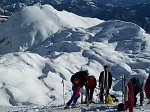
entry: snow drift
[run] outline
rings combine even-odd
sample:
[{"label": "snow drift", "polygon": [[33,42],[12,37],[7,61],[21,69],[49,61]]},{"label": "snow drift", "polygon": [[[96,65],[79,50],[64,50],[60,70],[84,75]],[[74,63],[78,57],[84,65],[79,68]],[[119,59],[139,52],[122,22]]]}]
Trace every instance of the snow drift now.
[{"label": "snow drift", "polygon": [[80,27],[87,28],[98,24],[102,22],[101,20],[89,18],[85,18],[75,15],[75,14],[64,11],[59,11],[55,10],[52,6],[48,5],[44,5],[42,6],[32,6],[24,8],[23,10],[16,13],[7,21],[4,23],[0,25],[0,54],[16,51],[24,51],[32,48],[38,45],[43,41],[49,36],[64,28],[65,27]]}]

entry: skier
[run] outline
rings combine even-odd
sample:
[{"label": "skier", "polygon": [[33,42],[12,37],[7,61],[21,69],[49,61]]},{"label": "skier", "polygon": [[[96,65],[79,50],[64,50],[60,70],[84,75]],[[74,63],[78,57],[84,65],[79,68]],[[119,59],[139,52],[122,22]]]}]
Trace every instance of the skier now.
[{"label": "skier", "polygon": [[[150,72],[149,75],[146,81],[145,86],[144,88],[146,97],[150,100]],[[149,101],[148,103],[150,103]]]},{"label": "skier", "polygon": [[[80,96],[80,88],[83,87],[83,84],[84,86],[87,80],[88,72],[87,70],[85,71],[80,71],[71,76],[71,81],[73,85],[72,84],[72,89],[73,93],[70,100],[67,102],[64,108],[67,109],[68,109],[71,104],[72,104],[73,109],[75,106],[76,108],[76,103],[78,99]],[[73,101],[73,105],[72,103]]]},{"label": "skier", "polygon": [[134,86],[133,85],[134,93],[134,106],[136,106],[137,100],[136,96],[137,96],[138,93],[140,93],[140,106],[144,105],[143,104],[144,97],[143,88],[143,82],[138,78],[133,77],[133,78],[130,79],[130,80]]},{"label": "skier", "polygon": [[99,77],[99,81],[100,93],[100,102],[104,102],[104,97],[103,99],[104,93],[104,91],[106,91],[106,95],[105,95],[106,97],[109,93],[109,89],[111,88],[112,82],[112,76],[110,72],[108,71],[108,67],[106,64],[104,67],[104,71],[101,72]]},{"label": "skier", "polygon": [[87,83],[85,84],[86,92],[86,96],[85,103],[95,103],[93,100],[93,96],[94,90],[96,86],[96,78],[92,75],[91,75],[87,77]]}]

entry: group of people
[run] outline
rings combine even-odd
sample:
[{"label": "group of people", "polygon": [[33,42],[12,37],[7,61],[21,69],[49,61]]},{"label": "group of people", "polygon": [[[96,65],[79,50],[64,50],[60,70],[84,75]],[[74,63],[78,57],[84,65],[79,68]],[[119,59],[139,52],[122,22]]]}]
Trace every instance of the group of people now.
[{"label": "group of people", "polygon": [[[81,89],[84,85],[85,86],[86,92],[86,97],[84,102],[82,102],[87,104],[90,103],[94,103],[93,98],[94,89],[96,88],[97,84],[96,77],[95,79],[94,75],[89,75],[88,70],[84,70],[86,71],[80,71],[76,73],[73,75],[72,75],[71,79],[72,85],[72,89],[73,93],[70,100],[66,103],[65,108],[65,109],[69,108],[70,105],[72,105],[72,107],[76,106],[76,103],[78,99],[80,96],[80,87]],[[100,96],[99,94],[100,98],[100,101],[103,102],[104,102],[104,91],[106,91],[106,95],[110,94],[109,93],[109,89],[111,88],[112,82],[112,76],[110,72],[108,71],[108,67],[106,64],[104,67],[104,71],[101,72],[99,78]]]},{"label": "group of people", "polygon": [[[127,85],[129,90],[128,91],[128,99],[125,103],[125,109],[128,109],[129,107],[129,112],[133,112],[133,107],[136,106],[137,100],[136,96],[139,92],[140,94],[140,104],[142,107],[144,99],[144,95],[143,91],[144,91],[147,98],[149,101],[150,99],[150,73],[146,81],[145,85],[143,85],[143,82],[139,79],[134,77],[130,79]],[[150,102],[146,103],[149,104]],[[143,89],[144,87],[144,90]]]},{"label": "group of people", "polygon": [[143,82],[138,78],[132,77],[134,78],[131,78],[127,84],[125,91],[125,98],[126,96],[125,101],[123,105],[122,107],[121,105],[121,109],[119,104],[118,106],[118,110],[119,112],[125,110],[129,109],[129,112],[133,112],[133,107],[136,107],[137,103],[137,97],[135,97],[139,94],[137,93],[140,93],[140,105],[138,106],[143,106],[144,97],[143,88]]},{"label": "group of people", "polygon": [[[65,108],[65,109],[69,108],[70,104],[73,107],[75,107],[77,101],[80,96],[80,87],[81,89],[84,85],[85,86],[86,92],[86,97],[84,103],[94,103],[93,99],[93,95],[95,87],[97,86],[97,82],[95,77],[93,76],[95,75],[89,75],[88,71],[86,70],[84,71],[80,71],[72,75],[71,79],[72,85],[72,89],[73,93],[70,100],[66,103]],[[138,78],[132,77],[127,84],[127,98],[124,104],[124,109],[129,109],[129,112],[133,112],[133,107],[136,106],[137,100],[136,96],[137,96],[138,93],[140,93],[140,105],[143,105],[144,96],[143,89],[143,82]],[[104,67],[104,71],[101,72],[99,78],[98,82],[100,83],[98,84],[100,91],[99,98],[100,102],[105,102],[106,97],[103,97],[110,95],[109,91],[112,85],[112,75],[110,71],[109,72],[108,67],[106,64]],[[148,89],[144,91],[149,91],[147,92],[149,95],[149,99],[150,97],[150,89],[148,90]],[[150,82],[147,87],[146,85],[145,87],[149,88]],[[149,83],[150,81],[150,75],[149,77]]]}]

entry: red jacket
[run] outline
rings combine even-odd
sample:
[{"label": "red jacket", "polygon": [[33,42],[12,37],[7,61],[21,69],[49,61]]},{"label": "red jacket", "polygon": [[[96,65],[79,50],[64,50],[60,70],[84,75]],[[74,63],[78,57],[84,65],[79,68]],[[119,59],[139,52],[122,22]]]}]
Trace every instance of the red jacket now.
[{"label": "red jacket", "polygon": [[75,85],[75,83],[72,87],[72,89],[74,93],[73,93],[76,97],[79,96],[80,96],[80,90],[81,86],[79,85]]},{"label": "red jacket", "polygon": [[147,98],[150,100],[150,73],[146,81],[144,89],[145,89],[145,93]]},{"label": "red jacket", "polygon": [[87,81],[85,85],[87,88],[95,88],[97,83],[96,82],[96,78],[92,75],[91,75],[87,77]]}]

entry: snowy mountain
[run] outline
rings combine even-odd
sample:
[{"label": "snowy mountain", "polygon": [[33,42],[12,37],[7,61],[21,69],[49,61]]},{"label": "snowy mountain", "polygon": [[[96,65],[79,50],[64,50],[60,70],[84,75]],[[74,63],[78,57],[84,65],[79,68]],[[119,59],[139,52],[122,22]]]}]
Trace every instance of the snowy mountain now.
[{"label": "snowy mountain", "polygon": [[[17,51],[24,51],[29,49],[33,49],[33,47],[37,46],[49,36],[66,27],[67,28],[69,28],[73,26],[76,27],[80,27],[87,28],[98,24],[103,21],[97,19],[85,18],[78,16],[72,13],[69,13],[65,11],[62,11],[60,12],[56,10],[52,7],[48,5],[44,5],[46,6],[41,6],[39,7],[33,6],[25,8],[20,12],[18,12],[15,14],[7,21],[3,24],[0,25],[0,33],[1,37],[0,38],[1,42],[0,46],[1,52],[0,54]],[[44,18],[40,18],[40,16],[46,17]],[[68,17],[67,19],[65,18]],[[95,21],[90,21],[93,20]],[[36,16],[35,14],[36,12]]]},{"label": "snowy mountain", "polygon": [[109,4],[116,6],[124,6],[122,7],[126,6],[129,6],[141,4],[149,4],[150,2],[149,0],[99,0],[99,2],[103,3],[101,4],[111,5]]},{"label": "snowy mountain", "polygon": [[[147,77],[149,71],[150,61],[150,35],[146,33],[141,27],[133,23],[116,20],[104,21],[93,18],[81,17],[65,11],[58,11],[51,6],[47,5],[42,5],[38,6],[33,6],[27,7],[11,16],[8,20],[0,24],[0,95],[1,99],[0,103],[2,111],[7,109],[3,106],[14,106],[29,105],[32,110],[31,105],[61,105],[64,103],[63,98],[63,89],[62,80],[64,81],[65,87],[65,102],[71,97],[71,85],[70,78],[72,74],[80,70],[83,68],[88,70],[90,74],[94,75],[98,81],[99,74],[103,69],[103,65],[108,65],[113,77],[113,84],[110,93],[114,95],[121,100],[122,92],[122,80],[114,81],[125,75],[128,81],[133,76],[141,78],[144,82]],[[104,112],[111,109],[105,105],[94,110],[95,111],[103,110]],[[94,100],[97,101],[98,87],[94,93]],[[57,109],[61,111],[63,107],[59,108]],[[45,108],[39,106],[37,108]]]},{"label": "snowy mountain", "polygon": [[14,14],[16,12],[27,6],[32,6],[36,4],[36,5],[45,4],[49,4],[53,6],[56,9],[60,11],[65,10],[69,12],[71,12],[80,16],[98,18],[105,21],[115,19],[128,22],[132,22],[138,25],[144,29],[148,33],[150,33],[150,18],[149,20],[150,1],[148,0],[21,0],[23,1],[17,0],[13,1],[9,0],[4,0],[0,1],[0,7],[1,7],[3,11],[3,15],[9,16]]},{"label": "snowy mountain", "polygon": [[142,5],[138,5],[126,7],[125,8],[123,7],[117,7],[105,8],[105,9],[100,11],[96,13],[97,14],[92,17],[94,17],[105,20],[115,19],[124,21],[131,22],[135,23],[140,26],[144,29],[149,33],[150,33],[150,15],[149,17],[150,13],[149,12],[150,8],[150,4],[144,4]]},{"label": "snowy mountain", "polygon": [[[5,10],[5,15],[11,15],[15,12],[19,10],[20,10],[26,6],[30,6],[36,4],[49,4],[56,8],[58,10],[67,10],[68,12],[69,8],[71,11],[71,9],[76,7],[77,9],[77,7],[83,10],[86,9],[88,10],[93,9],[100,9],[98,8],[102,9],[102,7],[112,6],[117,7],[121,7],[122,5],[122,7],[138,5],[143,4],[149,4],[150,2],[149,0],[21,0],[23,1],[17,0],[14,1],[10,0],[1,0],[0,3],[0,7]],[[83,7],[80,6],[85,6]]]}]

